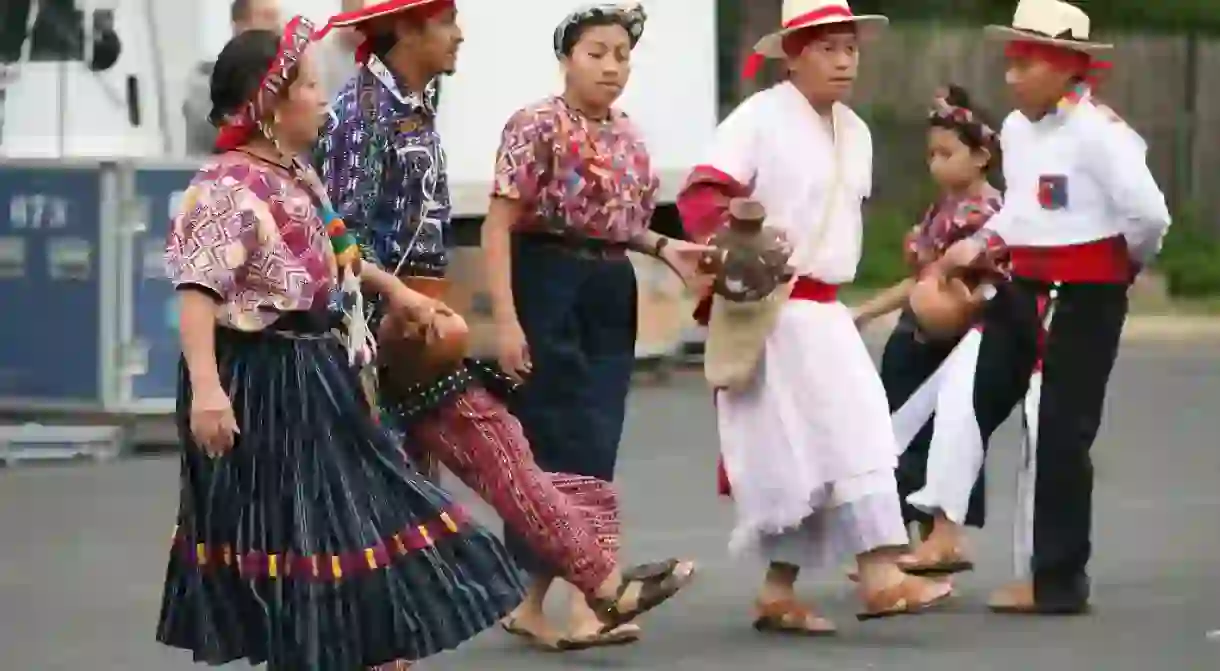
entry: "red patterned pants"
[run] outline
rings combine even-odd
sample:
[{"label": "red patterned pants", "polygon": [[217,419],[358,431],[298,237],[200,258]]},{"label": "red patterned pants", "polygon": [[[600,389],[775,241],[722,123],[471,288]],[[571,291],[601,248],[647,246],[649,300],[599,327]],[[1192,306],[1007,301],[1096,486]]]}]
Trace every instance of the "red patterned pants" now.
[{"label": "red patterned pants", "polygon": [[611,574],[615,566],[615,551],[618,540],[618,502],[609,483],[585,476],[543,473],[535,462],[521,425],[499,400],[483,388],[472,386],[455,400],[428,414],[413,426],[410,437],[420,449],[433,456],[492,507],[513,531],[527,539],[532,549],[564,579],[588,595],[594,592]]}]

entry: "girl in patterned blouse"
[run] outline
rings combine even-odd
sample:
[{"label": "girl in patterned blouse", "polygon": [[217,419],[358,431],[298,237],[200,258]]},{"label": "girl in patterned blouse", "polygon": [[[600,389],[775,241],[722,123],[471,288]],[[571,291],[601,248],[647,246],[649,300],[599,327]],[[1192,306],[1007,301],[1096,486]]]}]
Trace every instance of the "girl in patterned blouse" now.
[{"label": "girl in patterned blouse", "polygon": [[[371,264],[361,265],[314,172],[294,158],[315,142],[326,105],[308,49],[317,33],[298,16],[281,35],[253,30],[232,39],[220,54],[211,81],[218,154],[193,179],[169,234],[166,260],[180,299],[182,359],[176,416],[183,446],[180,505],[157,633],[160,643],[192,651],[196,661],[218,666],[240,659],[275,670],[346,671],[418,660],[455,647],[490,626],[520,602],[523,588],[506,550],[494,536],[466,516],[448,494],[408,468],[395,441],[375,421],[350,357],[365,341],[340,339],[335,318],[329,304],[338,287],[351,297],[353,279],[426,323],[435,306]],[[464,328],[458,317],[436,328]]]},{"label": "girl in patterned blouse", "polygon": [[[1001,207],[1002,195],[987,179],[989,169],[999,163],[997,135],[971,106],[967,92],[953,85],[936,96],[927,131],[929,169],[942,194],[904,240],[904,250],[913,274],[856,309],[856,322],[861,328],[877,317],[901,308],[901,316],[886,345],[880,370],[892,411],[896,411],[935,373],[957,344],[957,338],[935,338],[920,326],[908,300],[921,274],[926,273],[951,244],[976,232]],[[910,503],[907,497],[925,487],[933,422],[928,420],[900,457],[897,475],[906,521],[919,521],[927,540],[901,563],[906,572],[918,575],[941,575],[969,569],[971,565],[964,550],[961,525],[982,526],[984,491],[981,473],[971,495],[970,508],[963,521],[950,519],[941,509],[931,515]],[[975,303],[984,300],[983,294],[966,286],[960,279],[949,279],[944,289],[964,302]]]},{"label": "girl in patterned blouse", "polygon": [[[646,146],[628,115],[613,107],[628,80],[632,50],[643,33],[645,15],[639,6],[604,5],[569,14],[554,32],[554,50],[565,71],[565,92],[519,109],[506,123],[497,157],[491,203],[483,228],[483,245],[499,339],[499,361],[503,371],[524,384],[509,406],[524,427],[538,464],[544,471],[588,476],[607,483],[613,480],[635,352],[637,305],[634,269],[626,254],[629,249],[656,255],[689,279],[706,247],[664,237],[649,230],[658,184]],[[541,606],[555,573],[518,534],[506,533],[507,542],[521,566],[534,576],[525,602],[504,625],[506,629],[529,640],[554,638]],[[569,640],[609,644],[635,641],[639,632],[633,625],[602,633],[597,619],[579,595],[571,602]],[[693,574],[693,563],[672,561],[658,567],[674,589],[686,583]]]}]

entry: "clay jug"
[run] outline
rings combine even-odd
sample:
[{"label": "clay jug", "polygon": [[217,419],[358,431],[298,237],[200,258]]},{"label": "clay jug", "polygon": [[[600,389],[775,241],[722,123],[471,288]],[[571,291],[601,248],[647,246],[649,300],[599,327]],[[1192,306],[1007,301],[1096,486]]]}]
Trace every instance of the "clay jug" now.
[{"label": "clay jug", "polygon": [[715,276],[713,291],[728,300],[736,302],[758,301],[771,294],[778,286],[791,280],[794,270],[788,265],[791,249],[785,237],[779,230],[765,226],[765,208],[756,201],[740,198],[731,201],[729,207],[729,225],[713,236],[709,244],[717,249],[705,255],[700,264],[701,271]]},{"label": "clay jug", "polygon": [[980,256],[967,268],[947,269],[943,264],[934,262],[926,267],[909,296],[909,305],[922,334],[933,340],[951,340],[960,337],[979,319],[985,303],[994,293],[996,285],[1006,281],[1008,274],[1008,256],[1006,250],[991,250]]},{"label": "clay jug", "polygon": [[[391,312],[383,318],[376,334],[378,343],[378,362],[382,372],[379,384],[383,392],[393,397],[408,393],[413,386],[439,378],[460,366],[467,353],[469,345],[469,333],[461,331],[449,334],[445,338],[438,337],[435,331],[411,320],[407,315]],[[410,277],[401,279],[412,289],[430,298],[442,300],[449,287],[448,281],[440,278]]]}]

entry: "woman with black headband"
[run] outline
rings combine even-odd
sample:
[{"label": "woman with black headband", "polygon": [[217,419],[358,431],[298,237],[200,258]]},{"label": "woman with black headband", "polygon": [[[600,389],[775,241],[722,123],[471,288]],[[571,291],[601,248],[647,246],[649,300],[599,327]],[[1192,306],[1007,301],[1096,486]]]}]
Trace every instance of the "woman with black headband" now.
[{"label": "woman with black headband", "polygon": [[[510,407],[523,424],[539,466],[546,471],[591,476],[607,482],[613,480],[634,358],[637,306],[636,280],[627,250],[641,251],[661,258],[687,278],[693,277],[699,257],[708,248],[657,235],[649,230],[658,183],[641,136],[624,113],[613,107],[629,80],[632,50],[644,32],[645,14],[640,6],[605,5],[577,11],[564,19],[554,32],[554,50],[564,69],[564,94],[539,101],[516,112],[506,124],[498,153],[491,205],[483,228],[483,242],[498,334],[500,363],[505,372],[524,383]],[[526,601],[504,625],[509,631],[534,640],[553,636],[541,609],[555,571],[533,556],[525,542],[509,532],[508,543],[519,563],[534,576]],[[637,631],[623,628],[599,636],[599,622],[578,597],[573,603],[568,636],[581,641],[597,635],[607,644],[635,640]],[[691,561],[663,567],[677,584],[686,582],[694,572]]]},{"label": "woman with black headband", "polygon": [[[308,47],[319,34],[298,16],[281,35],[253,30],[232,39],[219,55],[210,83],[215,118],[220,126],[217,153],[192,180],[169,232],[166,261],[180,300],[182,350],[177,417],[183,447],[180,504],[157,634],[160,643],[193,651],[195,660],[213,666],[241,660],[276,671],[347,671],[427,657],[454,648],[490,626],[520,602],[523,587],[507,553],[496,537],[469,519],[451,497],[408,468],[395,442],[376,424],[352,364],[368,357],[371,343],[357,326],[363,323],[356,295],[361,288],[381,292],[395,310],[414,313],[430,309],[430,303],[372,264],[363,263],[313,171],[296,159],[316,141],[326,103]],[[331,297],[348,309],[341,321]]]}]

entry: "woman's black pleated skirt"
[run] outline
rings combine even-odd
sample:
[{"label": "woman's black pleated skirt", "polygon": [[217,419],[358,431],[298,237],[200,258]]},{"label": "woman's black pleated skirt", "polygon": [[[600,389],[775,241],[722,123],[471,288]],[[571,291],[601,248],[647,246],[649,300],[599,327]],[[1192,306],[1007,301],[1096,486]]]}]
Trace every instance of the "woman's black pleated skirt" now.
[{"label": "woman's black pleated skirt", "polygon": [[191,441],[189,425],[191,391],[184,365],[180,373],[177,419],[183,445],[180,506],[157,633],[160,643],[193,651],[196,661],[217,665],[241,659],[274,671],[354,671],[397,660],[419,660],[457,646],[493,625],[520,602],[523,590],[518,572],[498,539],[468,518],[450,496],[410,469],[393,439],[377,425],[341,343],[329,335],[276,332],[253,334],[217,329],[217,362],[241,431],[231,452],[212,460]]}]

